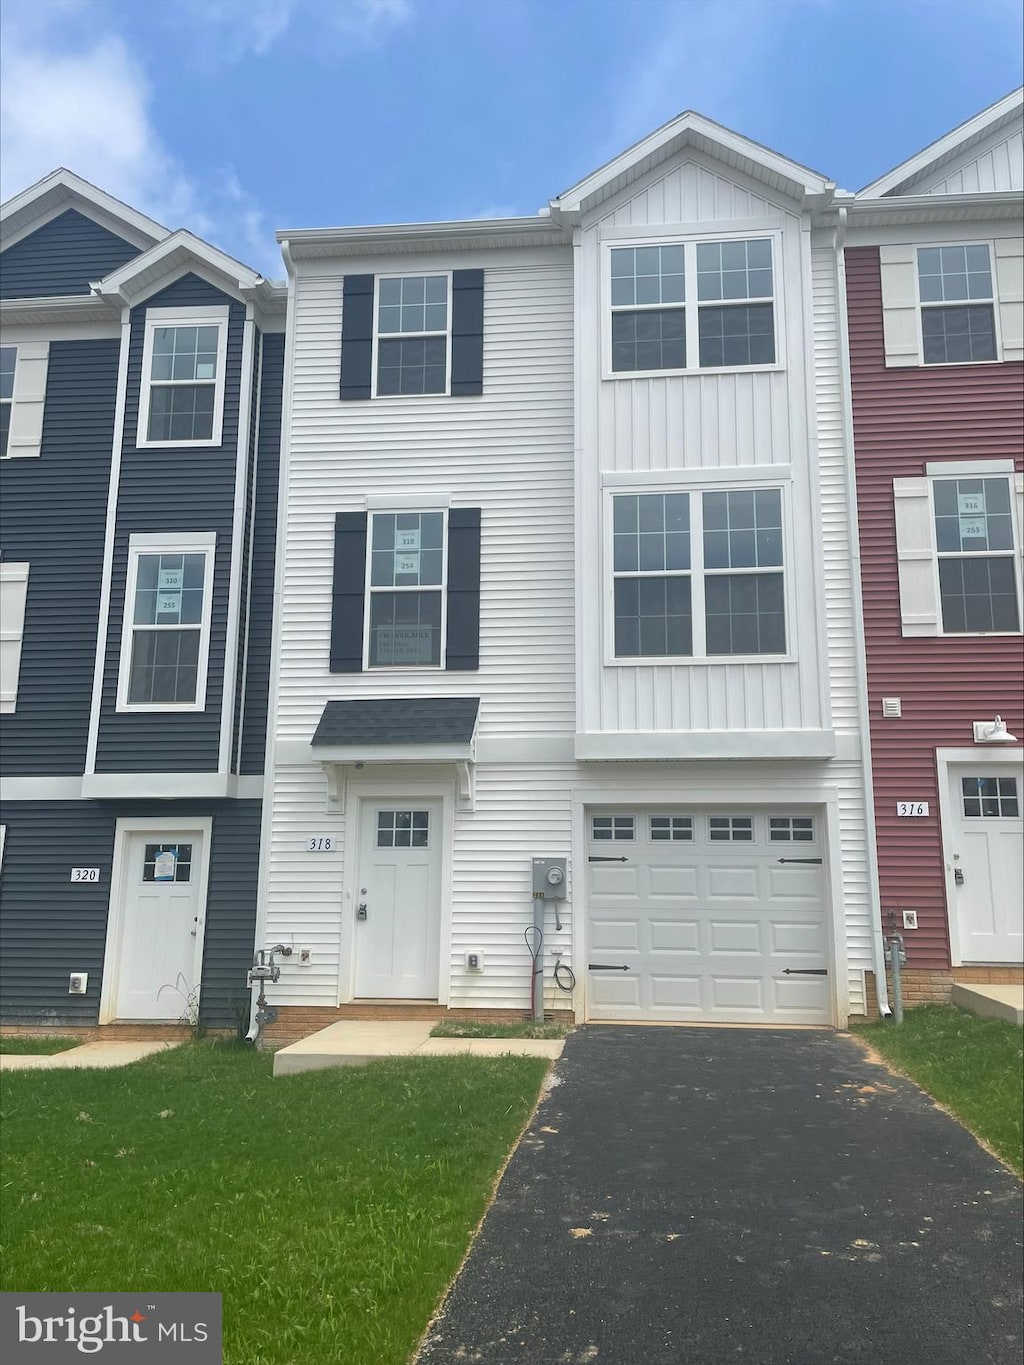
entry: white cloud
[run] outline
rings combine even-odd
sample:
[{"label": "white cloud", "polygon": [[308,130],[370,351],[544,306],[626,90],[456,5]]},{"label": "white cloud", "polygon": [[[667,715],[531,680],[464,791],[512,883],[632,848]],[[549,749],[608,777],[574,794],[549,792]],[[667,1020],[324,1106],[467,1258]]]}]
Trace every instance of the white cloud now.
[{"label": "white cloud", "polygon": [[82,44],[69,37],[68,18],[96,21],[98,13],[82,0],[57,0],[35,10],[6,9],[0,53],[0,198],[6,199],[62,165],[172,228],[184,226],[267,273],[282,275],[282,265],[262,210],[229,167],[220,169],[211,184],[202,184],[175,159],[162,140],[153,119],[151,88],[142,65],[120,34],[97,32],[98,22],[89,23],[93,36]]},{"label": "white cloud", "polygon": [[205,34],[202,61],[213,64],[240,60],[250,55],[261,57],[287,35],[299,33],[318,47],[326,40],[342,40],[349,46],[374,47],[413,17],[413,0],[179,0],[179,5],[164,16],[171,23],[184,24]]}]

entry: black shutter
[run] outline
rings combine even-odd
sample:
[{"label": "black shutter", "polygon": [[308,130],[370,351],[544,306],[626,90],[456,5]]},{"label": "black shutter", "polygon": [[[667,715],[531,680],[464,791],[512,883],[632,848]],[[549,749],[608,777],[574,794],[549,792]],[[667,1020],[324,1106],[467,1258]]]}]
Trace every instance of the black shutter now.
[{"label": "black shutter", "polygon": [[483,304],[484,270],[455,270],[453,274],[451,396],[480,395],[483,391]]},{"label": "black shutter", "polygon": [[455,672],[479,669],[480,557],[481,510],[477,508],[450,509],[448,523],[448,574],[446,668]]},{"label": "black shutter", "polygon": [[344,277],[343,288],[342,350],[340,387],[340,398],[344,401],[363,400],[371,398],[374,275],[350,275]]},{"label": "black shutter", "polygon": [[341,512],[336,514],[329,670],[333,673],[358,672],[362,671],[364,604],[366,564],[367,518],[366,512]]}]

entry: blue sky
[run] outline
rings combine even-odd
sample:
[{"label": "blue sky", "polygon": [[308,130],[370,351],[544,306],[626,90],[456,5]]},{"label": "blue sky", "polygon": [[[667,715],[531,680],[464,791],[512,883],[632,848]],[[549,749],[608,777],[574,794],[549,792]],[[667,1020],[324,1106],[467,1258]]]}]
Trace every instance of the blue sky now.
[{"label": "blue sky", "polygon": [[1020,0],[159,0],[3,0],[0,42],[0,190],[5,199],[62,163],[172,227],[187,226],[268,274],[283,274],[272,233],[277,228],[534,213],[548,199],[681,110],[691,107],[856,189],[1021,83],[1024,30]]}]

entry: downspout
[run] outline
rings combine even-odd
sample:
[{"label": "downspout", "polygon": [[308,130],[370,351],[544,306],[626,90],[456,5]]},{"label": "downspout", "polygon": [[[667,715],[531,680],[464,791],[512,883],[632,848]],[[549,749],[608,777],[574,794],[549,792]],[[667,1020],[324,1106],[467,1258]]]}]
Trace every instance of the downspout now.
[{"label": "downspout", "polygon": [[869,903],[872,925],[872,951],[879,1013],[884,1018],[891,1017],[886,974],[886,958],[881,919],[879,881],[877,871],[877,845],[870,735],[870,712],[867,686],[864,621],[852,406],[852,383],[849,354],[845,256],[844,252],[848,217],[847,207],[839,206],[835,238],[837,309],[837,337],[841,377],[842,424],[848,520],[850,530],[851,600],[854,628],[863,644],[858,656],[857,679],[857,706],[868,855],[871,862],[868,883]]},{"label": "downspout", "polygon": [[[284,563],[286,539],[286,513],[288,502],[296,295],[295,270],[287,239],[280,243],[288,278],[288,285],[279,462],[279,482],[275,552],[275,580],[272,622],[272,645],[267,708],[260,848],[253,959],[254,964],[266,934],[274,805],[276,761],[276,722],[282,647],[280,623],[284,580]],[[260,984],[254,981],[251,988],[250,1023],[245,1040],[255,1043],[259,1038],[260,1024],[258,1020]]]}]

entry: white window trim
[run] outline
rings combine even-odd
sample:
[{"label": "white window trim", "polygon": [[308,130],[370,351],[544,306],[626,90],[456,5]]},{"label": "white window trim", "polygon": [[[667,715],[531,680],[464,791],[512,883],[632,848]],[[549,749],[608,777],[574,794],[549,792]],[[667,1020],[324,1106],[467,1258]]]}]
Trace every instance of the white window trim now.
[{"label": "white window trim", "polygon": [[[371,351],[371,398],[384,400],[422,400],[440,399],[451,396],[452,335],[453,325],[453,272],[449,270],[422,269],[379,273],[374,277],[372,346]],[[378,394],[379,309],[379,291],[381,279],[403,279],[429,276],[434,277],[445,277],[447,281],[447,315],[445,362],[445,386],[442,392],[419,394]],[[413,333],[386,333],[384,340],[413,339],[417,337],[434,338],[440,336],[440,332],[417,332]]]},{"label": "white window trim", "polygon": [[[216,533],[210,532],[165,534],[132,534],[129,543],[125,594],[121,628],[121,639],[116,711],[120,713],[153,713],[202,712],[206,710],[206,700],[216,543]],[[132,619],[139,557],[143,554],[183,554],[203,552],[206,557],[204,573],[202,618],[200,624],[200,640],[195,703],[129,703],[128,698],[134,630]]]},{"label": "white window trim", "polygon": [[[376,674],[393,675],[446,672],[448,596],[448,546],[449,526],[448,507],[397,507],[393,506],[374,508],[368,512],[367,527],[366,560],[364,571],[363,671]],[[442,517],[441,578],[440,584],[411,587],[371,587],[373,520],[378,515],[399,515],[410,512],[440,513]],[[440,640],[440,664],[402,665],[370,664],[371,641],[370,636],[371,606],[371,594],[394,592],[418,593],[439,591],[441,595]]]},{"label": "white window trim", "polygon": [[[226,305],[173,309],[148,309],[146,313],[144,342],[140,379],[139,410],[135,445],[137,449],[187,449],[220,447],[222,443],[226,360],[230,309]],[[218,326],[217,371],[214,382],[214,408],[212,437],[200,440],[149,440],[148,435],[152,381],[151,377],[154,335],[158,327]]]},{"label": "white window trim", "polygon": [[[14,687],[12,692],[0,691],[0,714],[15,714],[20,676],[20,663],[25,630],[25,622],[30,564],[26,562],[10,562],[0,561],[0,584],[24,584],[13,614],[9,608],[0,619],[0,648],[13,646],[16,660],[14,671]],[[20,604],[20,616],[16,609]]]},{"label": "white window trim", "polygon": [[[940,561],[945,559],[1008,558],[1013,562],[1019,626],[1024,627],[1024,599],[1022,595],[1021,552],[1021,532],[1016,512],[1015,482],[1012,474],[972,474],[967,475],[942,473],[930,475],[928,481],[929,516],[932,539],[932,565],[937,613],[937,635],[943,638],[971,638],[1016,637],[1022,634],[1022,628],[1015,631],[948,631],[944,630],[940,584]],[[1008,485],[1013,543],[1009,550],[969,552],[939,551],[937,546],[934,496],[936,483],[965,478],[1005,479]]]},{"label": "white window trim", "polygon": [[[657,487],[647,484],[612,486],[605,489],[604,526],[602,552],[606,560],[604,625],[605,631],[604,665],[609,667],[696,666],[704,667],[738,664],[778,664],[795,662],[797,657],[792,640],[795,619],[792,566],[795,562],[789,503],[789,484],[772,478],[715,483],[705,480],[698,484],[661,482]],[[779,654],[706,654],[706,631],[703,553],[703,494],[707,492],[777,490],[781,496],[783,562],[782,566],[752,570],[759,574],[782,571],[786,652]],[[650,572],[650,577],[690,576],[693,655],[666,655],[616,656],[615,651],[614,585],[616,577],[634,577],[628,570],[617,575],[614,569],[613,500],[615,496],[686,492],[690,497],[691,569],[678,571]],[[710,576],[725,576],[746,572],[742,569],[713,570]],[[694,544],[699,546],[700,566],[695,566]]]},{"label": "white window trim", "polygon": [[[1013,461],[980,460],[976,461],[927,462],[923,476],[893,479],[894,513],[901,631],[904,638],[930,637],[957,640],[1000,638],[1018,638],[1024,631],[1024,474],[1015,472]],[[1011,519],[1014,539],[1013,558],[1021,629],[1009,632],[947,632],[943,629],[939,580],[939,558],[935,530],[934,485],[936,481],[960,478],[996,478],[1005,477],[1010,483]],[[1007,556],[1009,552],[997,550],[996,555]]]},{"label": "white window trim", "polygon": [[[921,368],[929,369],[958,368],[998,364],[1003,362],[1003,353],[1000,324],[999,290],[996,269],[995,243],[992,239],[970,240],[965,238],[950,242],[918,243],[914,245],[914,283],[916,302],[916,318],[918,355]],[[989,304],[992,309],[996,355],[992,360],[927,362],[924,356],[923,313],[929,309],[980,306]],[[989,299],[924,302],[920,296],[919,252],[925,248],[984,246],[988,249],[992,293]]]},{"label": "white window trim", "polygon": [[10,424],[7,450],[0,459],[36,458],[40,456],[48,370],[49,341],[29,340],[15,341],[5,337],[2,344],[15,350],[15,368],[12,397],[4,401],[10,404]]},{"label": "white window trim", "polygon": [[[685,236],[669,233],[655,237],[640,235],[601,239],[601,292],[602,379],[616,381],[684,376],[710,376],[724,374],[770,373],[785,370],[780,339],[785,335],[782,277],[782,231],[777,228],[754,229],[748,226],[740,230],[725,228]],[[700,367],[699,362],[699,333],[698,312],[700,308],[768,302],[764,299],[749,300],[697,300],[697,244],[770,239],[772,256],[774,346],[776,359],[770,364]],[[611,251],[621,248],[682,245],[684,252],[684,303],[645,307],[641,309],[615,308],[615,312],[652,311],[667,308],[685,308],[685,350],[688,362],[685,368],[619,371],[612,369]]]}]

